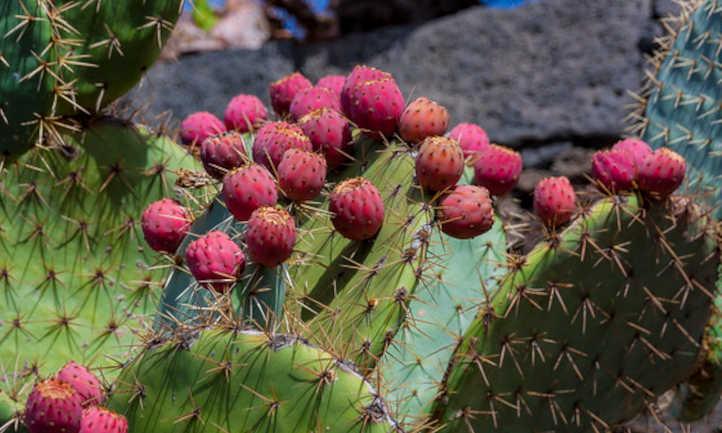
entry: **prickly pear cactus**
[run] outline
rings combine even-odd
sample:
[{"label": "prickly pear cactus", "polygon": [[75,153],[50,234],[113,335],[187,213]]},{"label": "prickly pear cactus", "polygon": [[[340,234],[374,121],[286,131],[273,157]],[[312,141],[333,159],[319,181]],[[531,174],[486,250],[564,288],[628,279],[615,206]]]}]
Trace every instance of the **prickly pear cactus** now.
[{"label": "prickly pear cactus", "polygon": [[49,137],[57,140],[62,138],[62,132],[79,129],[78,122],[65,116],[93,114],[129,90],[156,59],[180,12],[184,0],[92,0],[88,1],[50,0],[6,0],[0,6],[0,91],[3,96],[0,107],[0,155],[17,155],[37,142],[41,144]]}]

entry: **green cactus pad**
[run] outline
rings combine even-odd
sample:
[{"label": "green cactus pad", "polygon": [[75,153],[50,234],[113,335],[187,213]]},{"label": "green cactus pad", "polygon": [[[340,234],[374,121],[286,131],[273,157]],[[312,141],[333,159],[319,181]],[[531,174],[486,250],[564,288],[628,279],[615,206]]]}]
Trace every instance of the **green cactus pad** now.
[{"label": "green cactus pad", "polygon": [[499,290],[468,331],[450,367],[442,395],[437,399],[435,414],[444,431],[455,432],[605,431],[637,414],[658,395],[690,376],[697,364],[704,330],[712,310],[719,257],[717,246],[707,218],[681,199],[667,205],[655,204],[643,209],[634,198],[607,198],[587,211],[553,242],[541,244],[515,265]]},{"label": "green cactus pad", "polygon": [[247,433],[255,432],[280,433],[319,432],[330,433],[373,432],[393,432],[395,427],[382,402],[371,387],[359,375],[333,356],[310,346],[293,337],[227,329],[203,332],[198,341],[191,342],[182,339],[148,350],[129,365],[120,376],[109,404],[110,408],[127,416],[131,432],[177,433],[208,432],[213,431]]}]

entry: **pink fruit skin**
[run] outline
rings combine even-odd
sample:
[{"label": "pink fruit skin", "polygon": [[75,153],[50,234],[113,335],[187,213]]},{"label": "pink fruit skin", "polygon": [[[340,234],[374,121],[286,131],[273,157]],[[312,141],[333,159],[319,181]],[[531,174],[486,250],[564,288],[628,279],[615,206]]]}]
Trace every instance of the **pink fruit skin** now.
[{"label": "pink fruit skin", "polygon": [[282,78],[271,84],[269,89],[271,104],[275,112],[280,116],[284,116],[288,114],[292,100],[299,91],[313,87],[311,82],[300,73],[296,72]]},{"label": "pink fruit skin", "polygon": [[327,75],[318,80],[316,86],[326,88],[332,91],[338,98],[340,104],[340,96],[343,90],[344,85],[346,80],[346,77],[342,75]]},{"label": "pink fruit skin", "polygon": [[253,158],[255,162],[263,165],[270,170],[274,171],[280,162],[283,155],[287,150],[294,148],[305,150],[311,150],[313,146],[308,138],[300,127],[296,125],[284,122],[269,122],[258,131],[253,144]]},{"label": "pink fruit skin", "polygon": [[639,185],[642,190],[650,193],[659,198],[665,198],[672,194],[682,183],[684,179],[686,170],[686,163],[683,157],[670,149],[664,148],[660,148],[655,151],[646,157],[639,171]]},{"label": "pink fruit skin", "polygon": [[290,110],[291,117],[297,121],[310,112],[323,108],[327,108],[339,111],[341,110],[339,98],[330,89],[322,87],[313,87],[298,92],[291,103]]},{"label": "pink fruit skin", "polygon": [[399,131],[402,138],[408,142],[417,143],[428,137],[443,135],[447,130],[449,119],[449,115],[447,109],[439,104],[425,97],[421,97],[416,99],[408,105],[401,115],[399,123]]},{"label": "pink fruit skin", "polygon": [[235,131],[229,132],[210,137],[203,141],[201,145],[201,159],[206,170],[211,176],[217,179],[222,179],[226,173],[244,164],[247,158],[245,148],[243,137],[241,134]]},{"label": "pink fruit skin", "polygon": [[254,262],[270,268],[280,265],[291,256],[296,240],[296,228],[293,218],[284,210],[271,207],[263,207],[256,210],[252,215],[248,223],[245,238],[247,250],[251,258]]},{"label": "pink fruit skin", "polygon": [[349,110],[346,114],[352,122],[360,128],[389,137],[396,131],[400,117],[405,105],[403,96],[396,82],[391,78],[368,81],[356,85],[351,89]]},{"label": "pink fruit skin", "polygon": [[82,410],[82,397],[68,384],[55,379],[50,379],[39,382],[35,385],[28,398],[25,409],[25,424],[29,433],[75,433],[79,432]]},{"label": "pink fruit skin", "polygon": [[627,152],[610,150],[604,150],[595,152],[592,158],[592,175],[598,182],[601,189],[605,192],[610,192],[615,193],[633,188],[636,176],[634,162],[631,155]]},{"label": "pink fruit skin", "polygon": [[520,154],[514,150],[501,146],[492,144],[483,148],[480,152],[475,155],[474,170],[475,173],[474,184],[487,188],[492,195],[496,196],[500,196],[505,194],[512,190],[516,184],[523,168],[523,162]]},{"label": "pink fruit skin", "polygon": [[126,418],[121,415],[104,408],[96,407],[91,407],[84,410],[82,416],[79,433],[128,433],[128,426]]},{"label": "pink fruit skin", "polygon": [[230,290],[245,268],[245,257],[239,246],[224,233],[219,231],[212,231],[189,244],[186,253],[186,261],[193,277],[203,286],[221,293]]},{"label": "pink fruit skin", "polygon": [[226,128],[222,121],[214,115],[207,112],[197,112],[188,116],[182,121],[180,129],[180,134],[183,144],[188,145],[199,145],[207,138],[214,135],[225,132]]},{"label": "pink fruit skin", "polygon": [[83,407],[101,404],[104,402],[105,394],[102,385],[95,375],[85,367],[70,360],[56,375],[56,379],[69,384],[73,387],[80,397]]},{"label": "pink fruit skin", "polygon": [[546,226],[553,227],[565,224],[572,218],[576,208],[576,194],[568,178],[564,177],[549,177],[541,180],[536,186],[534,192],[534,199],[533,203],[534,211]]},{"label": "pink fruit skin", "polygon": [[439,206],[438,215],[442,231],[448,235],[460,239],[469,239],[480,235],[490,230],[494,223],[494,212],[489,192],[486,188],[470,185],[459,185],[442,199]]},{"label": "pink fruit skin", "polygon": [[247,221],[250,217],[253,211],[262,206],[274,206],[278,199],[276,187],[273,177],[269,171],[262,166],[255,164],[250,164],[239,168],[227,175],[223,181],[223,195],[224,201],[228,209],[238,221]]},{"label": "pink fruit skin", "polygon": [[191,216],[187,209],[174,200],[166,198],[152,203],[146,208],[142,215],[141,224],[145,239],[152,249],[159,252],[170,254],[174,253],[190,229],[192,220]]},{"label": "pink fruit skin", "polygon": [[351,145],[352,138],[350,125],[347,119],[342,115],[334,110],[326,109],[320,109],[312,112],[300,119],[299,124],[306,136],[309,137],[315,151],[323,152],[329,169],[333,169],[350,160],[349,156],[352,152]]},{"label": "pink fruit skin", "polygon": [[639,139],[630,138],[616,142],[610,150],[618,152],[626,152],[632,160],[635,166],[635,170],[638,171],[647,156],[652,153],[651,147],[645,142]]},{"label": "pink fruit skin", "polygon": [[313,152],[296,149],[291,149],[285,153],[281,162],[278,167],[278,175],[279,185],[282,191],[289,199],[300,202],[313,199],[319,195],[325,184],[327,168],[325,159],[319,154]]},{"label": "pink fruit skin", "polygon": [[456,140],[460,145],[464,153],[465,158],[473,157],[482,150],[490,145],[489,138],[485,130],[476,124],[468,123],[460,123],[453,128],[449,133],[448,136]]},{"label": "pink fruit skin", "polygon": [[388,73],[375,68],[363,65],[357,65],[346,78],[341,93],[341,104],[343,111],[346,115],[351,111],[352,95],[352,91],[358,84],[369,81],[388,79],[392,78],[391,74]]},{"label": "pink fruit skin", "polygon": [[225,125],[228,130],[235,130],[241,132],[246,132],[253,131],[261,123],[267,119],[268,115],[267,111],[262,102],[259,98],[253,95],[240,94],[231,99],[224,112],[224,121]]},{"label": "pink fruit skin", "polygon": [[455,185],[462,176],[464,168],[464,159],[462,150],[456,141],[452,139],[444,137],[429,137],[422,142],[417,155],[415,167],[417,180],[423,189],[430,191],[442,191]]},{"label": "pink fruit skin", "polygon": [[332,222],[335,229],[343,236],[352,240],[363,240],[371,238],[377,234],[383,224],[384,214],[384,204],[378,189],[369,181],[360,177],[347,180],[337,185],[330,196],[329,210],[332,214]]}]

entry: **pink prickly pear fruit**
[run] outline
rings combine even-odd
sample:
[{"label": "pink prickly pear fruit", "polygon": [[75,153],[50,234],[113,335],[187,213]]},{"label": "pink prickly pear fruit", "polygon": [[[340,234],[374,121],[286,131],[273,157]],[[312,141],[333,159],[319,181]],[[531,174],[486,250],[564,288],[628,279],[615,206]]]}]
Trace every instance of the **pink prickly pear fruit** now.
[{"label": "pink prickly pear fruit", "polygon": [[104,408],[98,407],[89,407],[83,411],[81,420],[79,433],[128,433],[128,424],[126,418],[121,415]]},{"label": "pink prickly pear fruit", "polygon": [[271,104],[275,112],[280,116],[284,116],[288,114],[292,102],[297,93],[303,90],[311,88],[313,85],[307,78],[297,71],[278,80],[271,84],[269,89]]},{"label": "pink prickly pear fruit", "polygon": [[332,223],[335,229],[343,236],[352,240],[364,240],[374,237],[382,227],[384,216],[384,203],[378,190],[371,182],[364,178],[358,177],[343,181],[336,186],[330,196],[329,210],[332,214]]},{"label": "pink prickly pear fruit", "polygon": [[442,198],[437,212],[437,216],[441,224],[441,230],[448,235],[460,239],[469,239],[480,235],[490,230],[494,223],[494,212],[489,192],[486,188],[472,185],[459,185]]},{"label": "pink prickly pear fruit", "polygon": [[405,105],[403,96],[398,86],[393,78],[368,81],[356,84],[351,90],[349,110],[346,114],[359,128],[366,129],[374,133],[389,136],[396,132],[399,120]]},{"label": "pink prickly pear fruit", "polygon": [[449,115],[447,109],[434,101],[424,97],[420,97],[409,104],[405,109],[401,115],[399,123],[399,131],[402,138],[408,142],[417,143],[428,137],[443,135],[447,130],[449,119]]},{"label": "pink prickly pear fruit", "polygon": [[636,172],[638,171],[647,156],[652,153],[651,147],[645,142],[639,139],[630,138],[628,139],[621,140],[614,144],[611,150],[617,152],[622,152],[627,153],[628,157],[630,157],[634,164]]},{"label": "pink prickly pear fruit", "polygon": [[576,194],[568,178],[563,177],[551,177],[543,179],[537,184],[534,190],[534,194],[533,207],[536,214],[547,227],[556,227],[567,223],[572,217],[576,209]]},{"label": "pink prickly pear fruit", "polygon": [[258,125],[267,119],[268,115],[267,111],[260,99],[254,95],[240,94],[231,99],[224,112],[224,122],[227,129],[242,132],[254,131]]},{"label": "pink prickly pear fruit", "polygon": [[212,114],[208,112],[196,112],[186,117],[181,123],[180,132],[182,143],[189,146],[196,146],[201,144],[208,137],[225,132],[226,128],[222,121]]},{"label": "pink prickly pear fruit", "polygon": [[296,125],[284,122],[269,122],[260,129],[256,135],[252,148],[254,161],[263,165],[270,170],[274,170],[279,164],[284,153],[288,150],[294,148],[305,150],[311,150],[313,146],[308,138],[300,127]]},{"label": "pink prickly pear fruit", "polygon": [[209,137],[202,142],[200,156],[205,169],[213,177],[217,179],[221,179],[230,171],[244,164],[247,160],[247,158],[243,136],[238,132],[233,131]]},{"label": "pink prickly pear fruit", "polygon": [[233,287],[245,268],[245,256],[238,245],[230,239],[227,234],[220,231],[212,231],[189,244],[186,253],[186,261],[193,277],[203,286],[221,293],[226,292]]},{"label": "pink prickly pear fruit", "polygon": [[684,179],[686,170],[686,163],[683,157],[677,153],[667,148],[660,148],[647,156],[639,169],[639,186],[641,190],[648,193],[655,198],[664,199],[673,193],[682,183]]},{"label": "pink prickly pear fruit", "polygon": [[415,168],[417,180],[422,188],[429,191],[442,191],[455,185],[462,176],[464,168],[464,160],[463,153],[459,145],[455,140],[444,137],[429,137],[424,140],[419,149],[416,159]]},{"label": "pink prickly pear fruit", "polygon": [[269,171],[262,166],[257,164],[248,164],[237,169],[227,175],[223,181],[223,196],[226,206],[233,216],[240,221],[247,221],[250,217],[253,211],[262,206],[272,206],[276,204],[278,199],[276,187],[273,177]]},{"label": "pink prickly pear fruit", "polygon": [[73,361],[69,361],[55,376],[56,379],[71,385],[81,398],[81,402],[83,407],[101,404],[105,401],[105,394],[102,385],[95,375],[85,367]]},{"label": "pink prickly pear fruit", "polygon": [[248,222],[245,238],[247,250],[253,262],[260,264],[266,267],[274,267],[281,264],[291,256],[296,240],[296,227],[293,219],[289,213],[282,209],[271,207],[263,207],[255,210]]},{"label": "pink prickly pear fruit", "polygon": [[474,180],[475,184],[487,188],[492,195],[496,196],[500,196],[505,194],[512,190],[516,184],[522,171],[523,163],[521,155],[517,152],[509,148],[493,144],[484,147],[475,155],[474,170],[475,175]]},{"label": "pink prickly pear fruit", "polygon": [[29,433],[78,433],[80,426],[82,411],[82,398],[70,384],[54,379],[48,379],[35,384],[27,400],[25,410],[25,424]]},{"label": "pink prickly pear fruit", "polygon": [[318,86],[299,91],[294,98],[290,106],[290,114],[293,119],[297,121],[310,112],[323,108],[327,108],[339,111],[341,110],[339,97],[327,88]]},{"label": "pink prickly pear fruit", "polygon": [[340,104],[340,96],[343,90],[344,85],[346,80],[346,77],[342,75],[327,75],[318,80],[316,87],[323,87],[328,89],[332,91],[339,99]]},{"label": "pink prickly pear fruit", "polygon": [[451,130],[447,136],[458,141],[464,153],[465,158],[473,157],[490,145],[489,138],[485,130],[476,124],[468,123],[460,123]]},{"label": "pink prickly pear fruit", "polygon": [[592,176],[596,179],[598,187],[605,192],[618,193],[618,192],[633,189],[636,175],[634,161],[632,157],[628,152],[611,150],[603,150],[595,152],[592,158]]},{"label": "pink prickly pear fruit", "polygon": [[320,154],[308,151],[296,149],[290,149],[284,155],[278,167],[278,179],[280,188],[289,199],[299,202],[310,200],[318,196],[325,185],[327,170],[326,160]]},{"label": "pink prickly pear fruit", "polygon": [[369,81],[392,79],[392,75],[388,73],[375,68],[364,65],[356,65],[351,72],[346,78],[341,93],[341,103],[343,111],[347,115],[351,111],[352,99],[352,91],[358,84]]},{"label": "pink prickly pear fruit", "polygon": [[323,152],[329,169],[333,169],[350,160],[349,155],[351,151],[352,138],[350,125],[347,119],[339,113],[330,109],[320,109],[310,113],[300,119],[299,124],[306,136],[309,137],[315,151]]},{"label": "pink prickly pear fruit", "polygon": [[141,226],[146,241],[153,250],[163,253],[172,254],[177,250],[180,244],[190,229],[192,221],[191,213],[176,201],[168,198],[164,198],[150,204],[144,211],[141,220]]}]

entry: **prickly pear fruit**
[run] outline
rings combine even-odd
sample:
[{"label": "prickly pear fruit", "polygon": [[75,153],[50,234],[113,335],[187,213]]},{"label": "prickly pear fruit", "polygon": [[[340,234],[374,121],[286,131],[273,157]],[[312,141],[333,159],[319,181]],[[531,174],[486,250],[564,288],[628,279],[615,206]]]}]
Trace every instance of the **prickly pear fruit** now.
[{"label": "prickly pear fruit", "polygon": [[296,241],[296,227],[293,219],[289,213],[282,209],[271,207],[262,207],[253,212],[248,222],[245,238],[247,250],[253,262],[260,264],[266,267],[276,267],[290,257]]},{"label": "prickly pear fruit", "polygon": [[490,144],[488,135],[484,129],[477,125],[472,123],[460,123],[451,130],[447,136],[458,141],[464,153],[465,158],[473,157]]},{"label": "prickly pear fruit", "polygon": [[534,196],[533,205],[534,211],[547,227],[556,227],[567,223],[572,217],[576,208],[576,194],[568,178],[563,176],[561,177],[551,177],[543,179],[537,184],[534,190]]},{"label": "prickly pear fruit", "polygon": [[638,171],[647,156],[652,153],[651,147],[645,142],[639,139],[631,138],[621,140],[614,144],[611,149],[612,151],[623,152],[627,153],[633,162],[635,167],[635,171]]},{"label": "prickly pear fruit", "polygon": [[469,239],[480,235],[486,232],[494,225],[494,212],[489,192],[486,188],[472,185],[458,185],[441,200],[437,212],[437,217],[441,224],[441,230],[448,235],[460,239]]},{"label": "prickly pear fruit", "polygon": [[300,202],[313,199],[319,195],[326,181],[327,168],[325,159],[320,154],[308,151],[296,149],[290,149],[284,155],[278,167],[278,178],[280,189],[289,199]]},{"label": "prickly pear fruit", "polygon": [[255,162],[263,165],[270,170],[274,170],[279,164],[284,153],[288,150],[294,148],[305,150],[312,150],[312,146],[310,139],[304,135],[303,131],[299,126],[285,122],[269,122],[258,131],[253,144],[253,158]]},{"label": "prickly pear fruit", "polygon": [[290,106],[294,98],[299,91],[313,87],[312,83],[300,73],[296,72],[282,78],[271,84],[269,89],[271,104],[275,112],[280,116],[284,116],[288,114]]},{"label": "prickly pear fruit", "polygon": [[188,210],[176,201],[168,198],[164,198],[150,204],[144,211],[141,220],[141,226],[146,241],[153,250],[164,253],[173,254],[176,250],[188,232],[191,226],[192,219]]},{"label": "prickly pear fruit", "polygon": [[223,196],[226,206],[231,213],[238,221],[246,221],[257,208],[264,206],[272,206],[276,204],[278,198],[275,183],[273,177],[269,171],[262,166],[257,164],[248,164],[237,169],[227,175],[223,181]]},{"label": "prickly pear fruit", "polygon": [[330,109],[321,109],[310,113],[300,119],[299,124],[306,136],[309,137],[315,151],[319,151],[324,154],[329,169],[332,169],[349,160],[349,155],[352,150],[351,148],[352,138],[350,125],[348,121],[342,114]]},{"label": "prickly pear fruit", "polygon": [[346,77],[342,75],[327,75],[318,80],[316,86],[326,88],[332,91],[339,99],[340,104],[340,96],[342,92],[346,79]]},{"label": "prickly pear fruit", "polygon": [[69,361],[56,375],[56,379],[71,385],[81,398],[82,407],[97,405],[103,403],[105,399],[105,394],[102,385],[95,375],[85,367],[73,361]]},{"label": "prickly pear fruit", "polygon": [[211,231],[189,244],[185,255],[188,266],[195,279],[203,286],[221,293],[225,292],[232,288],[245,268],[245,256],[238,245],[226,234],[220,231]]},{"label": "prickly pear fruit", "polygon": [[639,170],[638,177],[640,189],[651,194],[653,197],[663,199],[669,196],[680,186],[684,179],[686,170],[686,163],[683,157],[677,153],[667,148],[659,148],[645,158]]},{"label": "prickly pear fruit", "polygon": [[180,128],[180,135],[183,144],[191,146],[199,145],[208,137],[225,132],[226,128],[223,122],[214,115],[208,112],[196,112],[186,117],[182,122]]},{"label": "prickly pear fruit", "polygon": [[393,75],[375,68],[363,65],[357,65],[345,79],[341,94],[341,105],[344,113],[349,113],[351,109],[352,95],[353,89],[359,84],[369,81],[391,79]]},{"label": "prickly pear fruit", "polygon": [[126,418],[121,415],[104,408],[96,407],[90,407],[83,411],[81,420],[79,433],[127,433],[128,429],[128,424]]},{"label": "prickly pear fruit", "polygon": [[339,98],[330,89],[323,87],[314,87],[302,90],[297,93],[290,106],[290,114],[293,119],[297,121],[307,114],[315,110],[323,108],[327,108],[339,111],[341,110]]},{"label": "prickly pear fruit", "polygon": [[258,125],[267,119],[268,115],[267,111],[260,99],[254,95],[240,94],[231,99],[224,112],[224,122],[227,129],[242,132],[254,131]]},{"label": "prickly pear fruit", "polygon": [[377,234],[383,224],[384,214],[384,204],[378,189],[369,181],[361,176],[343,181],[336,186],[330,196],[329,210],[332,214],[332,222],[335,229],[343,236],[352,240],[363,240],[371,238]]},{"label": "prickly pear fruit", "polygon": [[25,423],[29,433],[75,433],[79,432],[82,410],[82,398],[70,384],[54,379],[48,379],[40,382],[35,385],[28,398],[25,410]]},{"label": "prickly pear fruit", "polygon": [[350,91],[350,99],[348,111],[345,113],[358,127],[390,137],[397,129],[398,123],[405,104],[403,96],[393,77],[385,79],[367,81],[356,84]]},{"label": "prickly pear fruit", "polygon": [[517,182],[522,170],[523,162],[520,154],[514,150],[498,145],[492,144],[485,147],[475,155],[474,170],[475,175],[474,180],[474,184],[486,187],[493,196],[501,196],[512,190]]},{"label": "prickly pear fruit", "polygon": [[243,136],[239,132],[233,131],[232,131],[209,137],[201,143],[201,150],[200,154],[203,165],[209,175],[217,179],[222,179],[227,173],[244,164],[247,159]]},{"label": "prickly pear fruit", "polygon": [[595,152],[592,158],[592,174],[601,190],[614,193],[632,189],[634,185],[636,175],[634,161],[632,157],[628,152],[611,150],[604,150]]},{"label": "prickly pear fruit", "polygon": [[463,153],[458,143],[454,139],[438,136],[426,138],[421,145],[417,154],[415,167],[417,180],[421,187],[429,191],[442,191],[455,185],[462,176],[464,168],[464,160]]},{"label": "prickly pear fruit", "polygon": [[420,97],[409,104],[402,113],[399,122],[399,131],[402,138],[408,142],[417,143],[428,137],[443,135],[447,130],[449,119],[449,115],[447,109],[434,101],[424,97]]}]

